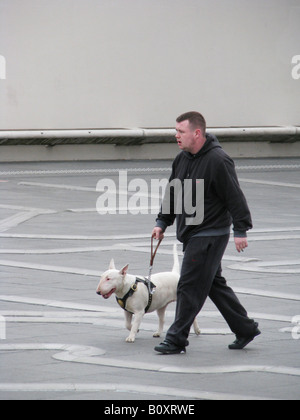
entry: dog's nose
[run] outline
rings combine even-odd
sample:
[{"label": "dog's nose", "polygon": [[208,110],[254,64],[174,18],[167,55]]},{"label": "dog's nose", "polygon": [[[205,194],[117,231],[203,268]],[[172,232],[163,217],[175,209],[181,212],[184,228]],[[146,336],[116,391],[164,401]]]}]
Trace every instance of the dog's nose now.
[{"label": "dog's nose", "polygon": [[96,295],[97,294],[101,296],[101,292],[100,291],[96,291]]}]

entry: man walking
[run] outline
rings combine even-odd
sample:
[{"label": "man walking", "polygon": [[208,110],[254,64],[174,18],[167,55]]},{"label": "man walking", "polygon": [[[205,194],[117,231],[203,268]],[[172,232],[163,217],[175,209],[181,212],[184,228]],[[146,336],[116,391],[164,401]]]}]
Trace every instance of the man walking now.
[{"label": "man walking", "polygon": [[[233,161],[223,150],[216,137],[206,132],[206,123],[204,118],[199,112],[188,112],[178,117],[176,121],[176,138],[179,148],[183,151],[174,159],[170,181],[171,186],[173,180],[181,180],[183,187],[183,196],[186,180],[190,180],[194,183],[191,196],[194,204],[196,200],[195,193],[197,180],[204,180],[204,217],[199,224],[187,223],[189,219],[185,211],[177,212],[174,203],[169,205],[170,211],[164,213],[164,205],[158,216],[156,226],[153,230],[152,236],[157,239],[162,239],[167,227],[172,225],[176,218],[177,228],[177,237],[184,245],[184,256],[177,294],[177,301],[175,321],[168,331],[165,341],[155,348],[156,351],[165,354],[175,354],[185,352],[188,344],[188,336],[194,319],[202,308],[208,296],[213,301],[236,336],[236,340],[228,348],[233,349],[242,349],[260,334],[257,323],[250,319],[232,289],[228,287],[226,281],[222,275],[221,262],[230,237],[230,228],[233,223],[235,245],[238,252],[242,252],[248,245],[246,232],[252,228],[251,215],[244,195],[239,185]],[[170,195],[171,202],[174,197],[174,191]]]}]

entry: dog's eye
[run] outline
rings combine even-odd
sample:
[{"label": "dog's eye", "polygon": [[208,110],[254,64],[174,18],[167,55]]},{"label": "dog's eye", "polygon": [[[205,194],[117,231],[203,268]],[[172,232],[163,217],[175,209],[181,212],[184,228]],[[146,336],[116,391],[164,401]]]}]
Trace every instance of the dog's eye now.
[{"label": "dog's eye", "polygon": [[106,281],[110,281],[110,278],[106,278]]}]

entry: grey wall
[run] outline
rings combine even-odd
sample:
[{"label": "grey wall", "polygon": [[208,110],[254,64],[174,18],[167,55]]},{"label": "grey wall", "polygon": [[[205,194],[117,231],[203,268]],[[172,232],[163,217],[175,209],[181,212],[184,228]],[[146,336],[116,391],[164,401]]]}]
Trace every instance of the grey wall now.
[{"label": "grey wall", "polygon": [[300,0],[0,0],[0,94],[0,129],[59,129],[145,127],[173,127],[175,116],[188,110],[199,110],[205,114],[209,127],[293,125],[300,125]]}]

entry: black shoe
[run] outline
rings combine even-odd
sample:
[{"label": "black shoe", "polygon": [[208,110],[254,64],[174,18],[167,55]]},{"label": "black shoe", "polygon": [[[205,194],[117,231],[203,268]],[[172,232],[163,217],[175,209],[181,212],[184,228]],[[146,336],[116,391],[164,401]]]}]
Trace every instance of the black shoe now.
[{"label": "black shoe", "polygon": [[261,331],[257,328],[255,332],[252,336],[248,337],[239,337],[237,336],[235,341],[230,345],[228,347],[229,349],[234,350],[240,350],[246,347],[249,343],[253,341],[255,337],[259,336],[261,333]]},{"label": "black shoe", "polygon": [[174,344],[166,340],[158,346],[155,347],[155,351],[156,351],[163,354],[169,354],[169,355],[173,354],[177,354],[186,353],[186,348],[177,346]]}]

